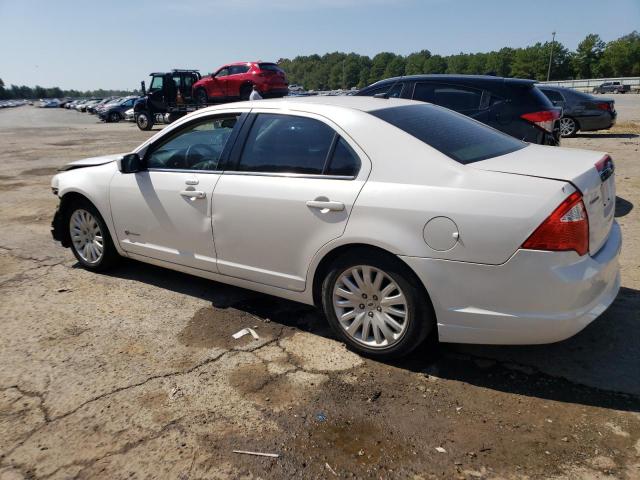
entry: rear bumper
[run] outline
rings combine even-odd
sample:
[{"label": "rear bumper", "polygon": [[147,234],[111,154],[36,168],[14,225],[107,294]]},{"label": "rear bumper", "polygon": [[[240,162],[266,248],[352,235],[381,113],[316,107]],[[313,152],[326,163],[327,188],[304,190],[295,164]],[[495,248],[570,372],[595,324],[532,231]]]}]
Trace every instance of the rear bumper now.
[{"label": "rear bumper", "polygon": [[495,266],[411,257],[401,257],[416,273],[424,284],[431,297],[437,318],[439,338],[444,342],[490,344],[540,344],[557,342],[575,335],[605,311],[614,300],[620,288],[620,277],[618,259],[622,241],[620,227],[614,222],[609,239],[596,255],[580,257],[574,252],[548,252],[519,249],[505,264]]},{"label": "rear bumper", "polygon": [[586,131],[605,130],[611,128],[616,122],[617,113],[604,112],[603,114],[599,115],[584,117],[576,117],[581,131]]}]

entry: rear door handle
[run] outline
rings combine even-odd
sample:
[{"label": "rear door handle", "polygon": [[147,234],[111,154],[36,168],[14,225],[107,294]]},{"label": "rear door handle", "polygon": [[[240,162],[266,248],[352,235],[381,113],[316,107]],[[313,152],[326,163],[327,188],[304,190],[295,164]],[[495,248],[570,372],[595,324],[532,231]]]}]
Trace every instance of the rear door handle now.
[{"label": "rear door handle", "polygon": [[191,198],[199,199],[206,198],[206,193],[202,191],[190,190],[184,190],[180,192],[180,195]]},{"label": "rear door handle", "polygon": [[344,203],[335,201],[310,200],[306,202],[306,205],[311,208],[319,209],[325,211],[344,211],[345,207]]}]

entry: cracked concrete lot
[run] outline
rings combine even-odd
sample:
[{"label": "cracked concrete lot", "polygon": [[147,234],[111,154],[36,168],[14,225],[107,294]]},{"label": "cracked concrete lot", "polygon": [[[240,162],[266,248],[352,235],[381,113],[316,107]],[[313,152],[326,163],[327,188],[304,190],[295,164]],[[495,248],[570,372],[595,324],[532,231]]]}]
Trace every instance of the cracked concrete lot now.
[{"label": "cracked concrete lot", "polygon": [[[84,157],[127,151],[155,132],[141,132],[131,124],[101,124],[89,115],[58,109],[39,109],[27,106],[0,112],[0,479],[101,479],[346,478],[640,479],[640,251],[638,130],[616,129],[566,140],[563,145],[609,151],[616,162],[618,192],[617,217],[623,228],[622,291],[611,309],[574,339],[554,345],[530,347],[496,347],[429,344],[402,362],[383,364],[359,357],[335,342],[319,314],[309,307],[127,260],[108,274],[93,274],[79,268],[72,254],[52,241],[48,228],[57,202],[48,187],[57,166]],[[255,328],[261,339],[234,339],[230,335],[245,327]],[[237,454],[234,449],[279,454],[278,459]],[[620,124],[639,125],[640,117],[619,120]]]}]

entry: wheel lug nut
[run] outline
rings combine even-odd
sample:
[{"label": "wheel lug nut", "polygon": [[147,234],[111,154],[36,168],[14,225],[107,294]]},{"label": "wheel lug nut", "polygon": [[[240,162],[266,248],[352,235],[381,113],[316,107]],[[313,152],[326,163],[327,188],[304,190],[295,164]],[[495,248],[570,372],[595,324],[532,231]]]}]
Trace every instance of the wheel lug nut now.
[{"label": "wheel lug nut", "polygon": [[367,299],[367,295],[366,294],[362,294],[362,298],[365,299]]},{"label": "wheel lug nut", "polygon": [[382,308],[381,307],[377,307],[377,311],[381,312],[382,310]]},{"label": "wheel lug nut", "polygon": [[375,295],[373,295],[373,300],[376,301],[378,300],[378,297]]},{"label": "wheel lug nut", "polygon": [[368,314],[369,317],[373,317],[374,313],[373,315],[373,312],[370,311]]},{"label": "wheel lug nut", "polygon": [[359,307],[360,309],[364,309],[365,307],[365,305],[364,304],[360,304]]}]

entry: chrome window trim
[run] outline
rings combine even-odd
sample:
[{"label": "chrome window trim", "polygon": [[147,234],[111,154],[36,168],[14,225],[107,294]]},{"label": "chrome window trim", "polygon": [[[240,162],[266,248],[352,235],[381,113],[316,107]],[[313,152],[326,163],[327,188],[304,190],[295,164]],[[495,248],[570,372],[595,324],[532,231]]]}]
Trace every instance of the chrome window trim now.
[{"label": "chrome window trim", "polygon": [[157,168],[148,168],[147,171],[152,172],[164,172],[187,173],[222,174],[227,174],[247,176],[280,177],[298,178],[317,179],[348,180],[353,180],[357,178],[353,176],[326,175],[318,174],[309,174],[286,172],[261,172],[239,171],[206,170],[179,169]]},{"label": "chrome window trim", "polygon": [[147,171],[167,172],[184,173],[200,173],[217,174],[221,174],[224,172],[221,170],[205,170],[185,169],[181,169],[159,168],[147,168]]},{"label": "chrome window trim", "polygon": [[345,180],[353,180],[358,177],[351,176],[327,175],[317,174],[292,173],[290,172],[262,172],[240,171],[224,171],[223,174],[250,176],[277,177],[302,178],[311,179],[322,179]]}]

